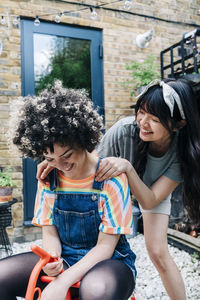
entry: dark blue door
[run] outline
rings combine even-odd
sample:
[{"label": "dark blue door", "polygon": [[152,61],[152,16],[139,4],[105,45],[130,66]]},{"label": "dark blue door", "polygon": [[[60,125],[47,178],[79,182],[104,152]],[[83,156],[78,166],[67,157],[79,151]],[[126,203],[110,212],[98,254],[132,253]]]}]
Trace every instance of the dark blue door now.
[{"label": "dark blue door", "polygon": [[[101,114],[104,115],[104,99],[103,76],[102,37],[102,30],[91,29],[75,26],[56,24],[45,22],[41,22],[39,26],[35,26],[33,20],[21,20],[21,39],[22,61],[22,92],[23,96],[37,94],[49,84],[51,84],[55,79],[59,79],[63,81],[64,86],[72,88],[83,88],[87,89],[95,105],[99,107]],[[24,207],[24,221],[25,225],[30,225],[33,215],[35,195],[37,184],[35,176],[36,174],[36,163],[30,159],[23,159],[23,185]]]}]

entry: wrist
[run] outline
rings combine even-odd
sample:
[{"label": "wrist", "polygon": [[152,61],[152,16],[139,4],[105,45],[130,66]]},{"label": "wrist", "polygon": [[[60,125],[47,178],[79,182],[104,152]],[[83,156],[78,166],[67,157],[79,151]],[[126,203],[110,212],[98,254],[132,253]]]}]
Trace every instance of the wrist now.
[{"label": "wrist", "polygon": [[127,174],[128,175],[131,171],[132,173],[133,168],[132,164],[128,161],[129,160],[124,159],[125,165],[125,171]]},{"label": "wrist", "polygon": [[69,289],[72,285],[73,283],[74,282],[70,282],[70,278],[69,274],[66,273],[68,273],[67,270],[57,276],[58,281],[59,279],[60,284],[64,285],[65,287]]}]

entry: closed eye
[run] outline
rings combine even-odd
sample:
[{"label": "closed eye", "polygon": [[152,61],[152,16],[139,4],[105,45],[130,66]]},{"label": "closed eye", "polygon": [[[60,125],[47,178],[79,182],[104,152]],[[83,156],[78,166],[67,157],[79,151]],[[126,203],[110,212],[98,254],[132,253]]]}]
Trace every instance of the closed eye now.
[{"label": "closed eye", "polygon": [[143,114],[146,112],[142,109],[140,109],[139,108],[138,113]]},{"label": "closed eye", "polygon": [[63,157],[65,159],[67,159],[71,157],[73,153],[72,151],[71,153]]},{"label": "closed eye", "polygon": [[160,123],[160,120],[158,119],[151,118],[153,119],[151,120],[157,123]]},{"label": "closed eye", "polygon": [[45,157],[46,161],[51,162],[55,160],[52,158],[46,158]]}]

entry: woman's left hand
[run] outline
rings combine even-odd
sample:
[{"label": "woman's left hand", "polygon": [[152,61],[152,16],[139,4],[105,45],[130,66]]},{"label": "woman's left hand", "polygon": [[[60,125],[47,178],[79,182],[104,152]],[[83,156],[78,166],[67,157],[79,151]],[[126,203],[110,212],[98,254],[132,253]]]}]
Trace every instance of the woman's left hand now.
[{"label": "woman's left hand", "polygon": [[126,173],[131,166],[130,162],[125,159],[117,157],[106,157],[108,158],[103,158],[100,162],[99,168],[98,169],[96,173],[96,177],[95,180],[98,181],[108,180],[122,173]]},{"label": "woman's left hand", "polygon": [[56,276],[61,273],[61,272],[63,268],[63,260],[62,258],[58,258],[58,260],[54,262],[51,262],[47,264],[43,267],[43,271],[49,276]]},{"label": "woman's left hand", "polygon": [[50,283],[48,285],[43,291],[40,300],[66,300],[66,296],[68,289],[67,285],[64,282],[61,278],[58,277],[55,279]]}]

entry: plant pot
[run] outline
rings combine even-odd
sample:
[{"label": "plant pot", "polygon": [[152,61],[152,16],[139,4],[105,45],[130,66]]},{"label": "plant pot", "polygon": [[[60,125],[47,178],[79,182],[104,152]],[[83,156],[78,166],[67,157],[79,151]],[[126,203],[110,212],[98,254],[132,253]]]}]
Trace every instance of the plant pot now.
[{"label": "plant pot", "polygon": [[12,200],[13,196],[12,197],[13,187],[7,186],[3,187],[0,187],[0,202],[4,202]]}]

